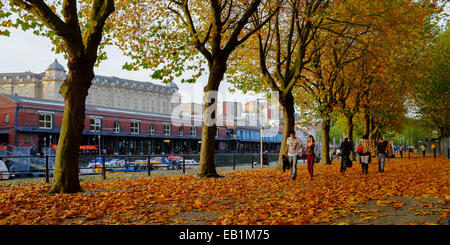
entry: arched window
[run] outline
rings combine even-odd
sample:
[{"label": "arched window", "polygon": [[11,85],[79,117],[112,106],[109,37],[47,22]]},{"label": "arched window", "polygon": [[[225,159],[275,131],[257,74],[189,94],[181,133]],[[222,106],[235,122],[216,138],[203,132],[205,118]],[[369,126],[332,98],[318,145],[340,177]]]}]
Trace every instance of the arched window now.
[{"label": "arched window", "polygon": [[191,136],[192,136],[196,137],[197,135],[197,127],[191,127]]},{"label": "arched window", "polygon": [[120,122],[116,121],[115,120],[113,127],[113,132],[116,133],[120,133]]},{"label": "arched window", "polygon": [[164,124],[163,127],[163,134],[166,135],[171,135],[171,128],[170,126],[172,125],[168,124]]},{"label": "arched window", "polygon": [[179,136],[183,136],[184,134],[184,129],[185,128],[181,127],[179,129]]},{"label": "arched window", "polygon": [[149,135],[155,135],[155,125],[152,124],[151,126],[150,124]]}]

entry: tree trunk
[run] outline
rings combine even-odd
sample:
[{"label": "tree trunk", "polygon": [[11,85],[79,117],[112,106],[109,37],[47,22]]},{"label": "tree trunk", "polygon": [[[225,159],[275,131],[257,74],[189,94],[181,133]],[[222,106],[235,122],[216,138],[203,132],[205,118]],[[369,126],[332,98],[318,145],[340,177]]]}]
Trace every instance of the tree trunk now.
[{"label": "tree trunk", "polygon": [[295,123],[295,119],[294,115],[295,111],[294,106],[294,99],[291,91],[285,96],[280,96],[279,101],[283,109],[283,121],[284,119],[282,138],[280,149],[280,153],[278,161],[278,168],[282,169],[282,155],[285,153],[286,149],[286,142],[289,136],[289,132],[290,130],[294,130]]},{"label": "tree trunk", "polygon": [[200,158],[200,167],[197,176],[203,178],[212,178],[222,177],[217,172],[215,166],[215,161],[214,157],[215,151],[215,139],[217,131],[216,121],[217,103],[217,94],[220,83],[224,76],[226,69],[226,58],[218,56],[220,57],[212,61],[209,67],[210,74],[208,80],[208,84],[204,88],[205,95],[204,100],[205,105],[204,108],[202,135]]},{"label": "tree trunk", "polygon": [[53,181],[50,193],[75,193],[81,191],[79,179],[79,147],[81,143],[83,128],[84,130],[85,108],[85,102],[91,82],[94,77],[93,66],[89,67],[88,62],[83,59],[74,60],[69,58],[69,73],[68,77],[62,86],[60,91],[64,98],[65,104],[63,119],[59,137],[55,161],[55,168],[53,174]]},{"label": "tree trunk", "polygon": [[370,116],[366,111],[364,114],[364,135],[369,135],[371,130],[370,129]]},{"label": "tree trunk", "polygon": [[326,164],[331,164],[331,162],[329,150],[330,134],[329,136],[330,130],[330,120],[328,119],[322,121],[322,150],[321,163]]},{"label": "tree trunk", "polygon": [[348,115],[346,116],[347,120],[347,134],[350,145],[352,146],[350,154],[350,159],[353,161],[355,161],[354,142],[353,141],[353,131],[354,127],[353,120],[353,115]]}]

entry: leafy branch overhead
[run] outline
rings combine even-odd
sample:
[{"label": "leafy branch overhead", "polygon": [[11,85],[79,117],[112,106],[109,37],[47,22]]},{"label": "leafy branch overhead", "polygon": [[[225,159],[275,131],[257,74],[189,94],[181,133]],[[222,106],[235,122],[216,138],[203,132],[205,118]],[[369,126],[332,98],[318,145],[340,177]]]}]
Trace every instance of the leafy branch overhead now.
[{"label": "leafy branch overhead", "polygon": [[146,69],[154,70],[152,78],[162,79],[166,82],[182,76],[189,71],[194,74],[184,82],[193,82],[204,73],[205,66],[213,62],[213,57],[219,54],[225,58],[229,56],[235,48],[242,44],[260,28],[269,21],[276,11],[276,8],[270,11],[268,15],[264,16],[259,26],[252,28],[248,20],[252,12],[259,8],[266,7],[270,1],[202,1],[141,0],[137,1],[121,1],[118,5],[118,11],[111,21],[114,23],[116,43],[132,61],[125,64],[124,68],[129,70]]}]

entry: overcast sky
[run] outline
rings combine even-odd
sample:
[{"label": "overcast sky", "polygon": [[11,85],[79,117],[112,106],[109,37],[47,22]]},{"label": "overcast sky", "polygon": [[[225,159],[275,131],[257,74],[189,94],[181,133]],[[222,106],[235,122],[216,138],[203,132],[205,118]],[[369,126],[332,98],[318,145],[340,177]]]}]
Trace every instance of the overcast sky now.
[{"label": "overcast sky", "polygon": [[[51,51],[52,45],[48,38],[36,36],[30,31],[26,32],[12,29],[10,37],[0,36],[0,73],[30,71],[36,73],[44,72],[47,67],[53,62],[55,58],[64,66],[67,72],[67,62],[62,54],[58,55]],[[123,64],[131,59],[124,56],[118,48],[114,47],[107,47],[108,60],[102,62],[99,67],[95,67],[95,74],[106,76],[114,76],[127,79],[152,82],[158,84],[163,84],[158,80],[152,80],[150,77],[151,71],[147,70],[131,71],[127,71],[122,69]],[[179,81],[174,82],[179,86],[182,97],[182,102],[191,102],[202,103],[203,91],[203,87],[207,81],[207,73],[198,80],[197,84],[183,84]],[[222,81],[219,91],[219,101],[223,100],[232,101],[238,101],[244,103],[251,101],[256,100],[257,95],[243,95],[241,92],[231,93],[227,90],[232,85],[224,81]]]}]

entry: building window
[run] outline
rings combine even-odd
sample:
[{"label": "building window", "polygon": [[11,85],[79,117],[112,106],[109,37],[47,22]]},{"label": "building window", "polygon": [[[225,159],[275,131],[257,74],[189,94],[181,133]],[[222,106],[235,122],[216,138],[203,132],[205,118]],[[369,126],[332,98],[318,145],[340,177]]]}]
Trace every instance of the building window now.
[{"label": "building window", "polygon": [[196,137],[197,135],[197,127],[191,127],[191,136],[192,136]]},{"label": "building window", "polygon": [[184,129],[185,128],[181,127],[179,129],[179,136],[183,136],[184,134]]},{"label": "building window", "polygon": [[138,121],[131,121],[130,128],[131,135],[132,134],[139,134],[139,129],[140,125]]},{"label": "building window", "polygon": [[164,124],[163,127],[163,134],[166,135],[170,135],[171,133],[171,131],[170,124]]},{"label": "building window", "polygon": [[113,128],[113,132],[116,133],[120,133],[120,122],[116,121],[117,122],[114,122]]},{"label": "building window", "polygon": [[101,118],[90,118],[90,131],[93,132],[100,132],[101,128]]},{"label": "building window", "polygon": [[31,142],[31,136],[29,134],[25,134],[24,137],[24,143],[26,144],[30,144]]},{"label": "building window", "polygon": [[52,114],[46,113],[40,113],[39,116],[39,128],[48,129],[52,129]]},{"label": "building window", "polygon": [[153,124],[151,126],[150,124],[149,135],[155,135],[155,127]]},{"label": "building window", "polygon": [[5,123],[9,123],[9,114],[5,114],[4,117],[4,121]]}]

